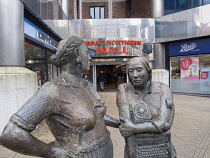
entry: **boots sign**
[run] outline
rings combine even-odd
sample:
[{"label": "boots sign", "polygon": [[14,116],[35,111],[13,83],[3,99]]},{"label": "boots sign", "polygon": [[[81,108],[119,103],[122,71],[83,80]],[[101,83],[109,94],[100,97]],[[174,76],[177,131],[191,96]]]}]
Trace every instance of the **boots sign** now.
[{"label": "boots sign", "polygon": [[142,41],[130,40],[99,40],[97,41],[85,41],[85,44],[88,46],[93,46],[95,48],[96,54],[109,53],[130,53],[127,51],[127,47],[126,45],[134,46],[138,45],[142,45]]}]

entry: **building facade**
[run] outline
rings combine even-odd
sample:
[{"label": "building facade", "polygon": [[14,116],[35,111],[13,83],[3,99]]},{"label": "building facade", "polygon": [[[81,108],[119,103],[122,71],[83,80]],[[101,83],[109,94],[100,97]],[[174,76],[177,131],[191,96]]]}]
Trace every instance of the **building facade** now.
[{"label": "building facade", "polygon": [[[91,41],[95,43],[98,41],[105,41],[102,43],[106,44],[106,41],[120,41],[124,40],[137,41],[141,41],[141,45],[121,45],[117,44],[109,45],[88,44],[93,59],[91,72],[89,76],[96,86],[98,72],[99,73],[102,69],[110,76],[110,72],[124,71],[126,62],[133,56],[144,56],[148,58],[152,67],[154,72],[158,70],[163,71],[165,70],[169,72],[168,78],[169,78],[168,82],[174,92],[201,94],[209,94],[208,90],[202,92],[202,86],[203,84],[207,85],[208,79],[201,79],[202,74],[208,74],[204,68],[208,68],[207,54],[197,50],[197,54],[197,57],[194,50],[185,54],[182,53],[174,55],[170,50],[175,50],[178,44],[181,51],[186,42],[190,47],[200,46],[194,43],[190,44],[190,41],[201,43],[200,40],[204,38],[208,38],[208,16],[208,7],[210,2],[207,0],[200,0],[196,1],[192,0],[174,0],[170,1],[164,0],[151,0],[149,1],[143,0],[60,0],[59,3],[61,7],[68,1],[68,8],[66,12],[68,19],[60,19],[55,23],[49,18],[42,19],[52,28],[63,38],[67,38],[72,35],[76,35],[82,37],[87,43]],[[196,62],[196,71],[197,81],[193,80],[192,85],[190,79],[186,77],[190,73],[193,66],[189,67],[187,71],[182,71],[180,62],[190,56],[194,58],[192,63]],[[111,73],[111,78],[114,78],[114,72],[112,75]],[[192,87],[197,86],[197,90]],[[114,79],[110,81],[115,83]],[[105,46],[107,50],[105,52]],[[123,52],[129,52],[127,54]]]}]

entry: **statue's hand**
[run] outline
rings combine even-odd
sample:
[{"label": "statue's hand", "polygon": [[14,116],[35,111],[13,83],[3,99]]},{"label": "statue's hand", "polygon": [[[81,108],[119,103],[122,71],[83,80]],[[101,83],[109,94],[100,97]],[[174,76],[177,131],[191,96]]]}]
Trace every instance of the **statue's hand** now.
[{"label": "statue's hand", "polygon": [[119,120],[120,118],[121,124],[119,127],[119,131],[120,129],[121,134],[123,137],[127,137],[133,134],[134,132],[134,125],[130,120],[123,118],[120,117]]},{"label": "statue's hand", "polygon": [[49,158],[79,158],[79,156],[74,154],[67,149],[56,147],[52,147],[51,149],[51,153],[49,154]]}]

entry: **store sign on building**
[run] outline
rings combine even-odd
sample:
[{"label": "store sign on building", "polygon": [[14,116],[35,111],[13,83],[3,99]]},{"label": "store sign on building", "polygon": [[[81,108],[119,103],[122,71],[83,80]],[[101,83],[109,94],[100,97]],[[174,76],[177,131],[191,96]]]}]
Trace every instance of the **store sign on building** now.
[{"label": "store sign on building", "polygon": [[51,39],[50,37],[45,35],[42,33],[38,31],[37,32],[37,36],[41,41],[54,47],[57,48],[58,44],[52,40]]},{"label": "store sign on building", "polygon": [[58,42],[59,41],[57,41],[51,37],[45,32],[37,26],[30,21],[28,19],[24,18],[24,33],[31,37],[32,38],[39,41],[40,42],[46,47],[53,50],[57,50]]},{"label": "store sign on building", "polygon": [[192,40],[188,41],[182,41],[174,43],[170,43],[169,46],[169,55],[172,56],[188,55],[201,54],[209,54],[210,52],[210,40],[209,38],[207,39]]},{"label": "store sign on building", "polygon": [[131,56],[135,56],[141,54],[142,51],[141,50],[142,41],[138,40],[109,40],[105,39],[103,40],[89,40],[85,41],[85,43],[92,51],[92,56],[101,56],[99,55],[108,56],[118,56],[122,55]]}]

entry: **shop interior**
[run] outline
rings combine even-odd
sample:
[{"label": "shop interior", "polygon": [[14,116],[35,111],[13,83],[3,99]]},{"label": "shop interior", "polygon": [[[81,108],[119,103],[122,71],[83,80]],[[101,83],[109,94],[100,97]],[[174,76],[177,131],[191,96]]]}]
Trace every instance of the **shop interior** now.
[{"label": "shop interior", "polygon": [[180,56],[172,57],[170,58],[171,68],[171,79],[180,79],[180,58],[189,58],[198,57],[199,59],[199,68],[197,69],[206,68],[210,68],[210,54],[199,54],[201,55],[196,55],[184,56]]},{"label": "shop interior", "polygon": [[51,80],[58,75],[58,72],[56,67],[51,64],[49,58],[54,54],[46,49],[43,49],[32,44],[25,42],[25,64],[26,68],[27,68],[37,73],[37,80],[38,88],[46,82],[46,81]]},{"label": "shop interior", "polygon": [[[204,94],[210,94],[210,54],[198,54],[200,55],[181,56],[171,57],[170,60],[171,67],[170,76],[170,86],[173,92],[189,93]],[[187,61],[184,63],[183,60]],[[183,63],[186,64],[187,65],[183,65]]]}]

